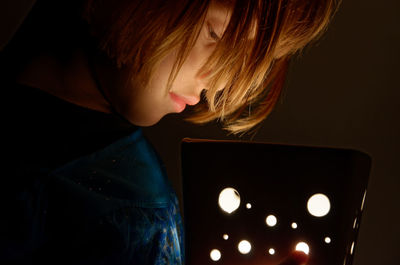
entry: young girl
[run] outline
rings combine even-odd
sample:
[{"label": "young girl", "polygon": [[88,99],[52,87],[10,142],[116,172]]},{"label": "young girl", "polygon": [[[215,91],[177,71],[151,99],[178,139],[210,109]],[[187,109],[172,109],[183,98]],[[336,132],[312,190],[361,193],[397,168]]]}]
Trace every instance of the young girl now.
[{"label": "young girl", "polygon": [[[0,264],[43,264],[48,261],[57,264],[184,264],[184,252],[182,228],[176,196],[170,186],[158,156],[143,136],[138,126],[148,126],[156,123],[166,114],[182,112],[187,105],[196,105],[195,111],[189,120],[200,123],[218,119],[224,123],[227,130],[237,133],[244,132],[259,123],[268,115],[278,98],[290,57],[321,34],[326,27],[337,6],[337,0],[210,0],[138,1],[134,0],[100,1],[85,0],[61,1],[39,0],[17,34],[1,55],[3,97],[6,101],[7,116],[3,118],[7,144],[3,153],[7,155],[4,165],[9,173],[3,179],[2,205],[5,215],[1,220]],[[295,252],[284,264],[300,264],[306,261],[304,255]]]}]

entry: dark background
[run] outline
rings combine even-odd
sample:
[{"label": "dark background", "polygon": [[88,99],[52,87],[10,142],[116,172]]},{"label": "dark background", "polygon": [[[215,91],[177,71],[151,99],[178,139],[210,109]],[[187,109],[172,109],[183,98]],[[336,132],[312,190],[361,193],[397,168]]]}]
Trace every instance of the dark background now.
[{"label": "dark background", "polygon": [[[400,166],[397,160],[400,146],[400,127],[399,123],[400,111],[399,59],[400,35],[400,2],[396,0],[344,0],[340,9],[327,33],[318,44],[306,50],[292,64],[286,88],[275,110],[265,122],[254,136],[245,136],[239,139],[266,142],[351,148],[364,151],[372,157],[373,163],[365,209],[358,242],[355,248],[355,265],[397,265],[400,261],[400,229],[399,225],[400,213]],[[190,137],[220,139],[238,139],[237,137],[229,136],[216,125],[194,126],[183,122],[176,116],[170,115],[154,126],[144,130],[161,155],[166,165],[170,177],[179,195],[181,195],[180,185],[179,142],[184,137]],[[0,49],[22,19],[15,14],[24,14],[34,0],[0,0]]]},{"label": "dark background", "polygon": [[[355,247],[355,265],[400,265],[400,162],[399,158],[400,140],[400,87],[399,83],[400,57],[400,2],[396,0],[375,1],[371,0],[344,0],[329,30],[317,44],[306,50],[293,62],[285,91],[271,116],[266,120],[254,137],[246,136],[239,139],[265,142],[351,148],[366,152],[372,157],[373,163],[363,219],[357,245]],[[190,137],[220,139],[237,139],[237,137],[229,136],[216,125],[196,126],[182,122],[177,116],[168,116],[158,124],[145,131],[162,156],[174,185],[180,195],[179,142],[184,137]]]}]

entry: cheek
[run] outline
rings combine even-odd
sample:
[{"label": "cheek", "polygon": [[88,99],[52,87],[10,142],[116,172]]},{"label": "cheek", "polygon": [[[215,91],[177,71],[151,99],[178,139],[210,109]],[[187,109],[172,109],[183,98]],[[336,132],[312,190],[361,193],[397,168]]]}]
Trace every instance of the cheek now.
[{"label": "cheek", "polygon": [[150,81],[148,86],[152,88],[153,89],[162,90],[166,93],[168,92],[167,89],[167,83],[175,61],[176,61],[176,52],[171,52],[170,54],[165,57],[155,69],[154,72],[152,79]]},{"label": "cheek", "polygon": [[216,45],[215,43],[208,43],[200,39],[193,48],[188,58],[188,62],[191,62],[193,67],[197,70],[199,70],[207,61],[215,49]]},{"label": "cheek", "polygon": [[156,68],[155,71],[147,86],[144,87],[136,82],[132,79],[130,93],[124,97],[125,113],[129,115],[129,120],[133,123],[140,126],[148,126],[153,125],[159,121],[165,115],[173,111],[169,98],[169,92],[167,89],[167,82],[176,57],[174,53],[170,53]]},{"label": "cheek", "polygon": [[163,116],[167,114],[167,105],[164,96],[156,93],[148,87],[141,89],[139,89],[128,98],[125,100],[126,110],[125,114],[129,121],[134,124],[140,126],[149,126],[153,125],[159,121]]},{"label": "cheek", "polygon": [[186,92],[187,95],[194,92],[190,90],[196,89],[199,84],[199,79],[201,79],[198,73],[201,68],[206,62],[210,54],[212,53],[213,49],[212,47],[206,47],[197,43],[189,53],[173,83],[172,91],[177,91]]}]

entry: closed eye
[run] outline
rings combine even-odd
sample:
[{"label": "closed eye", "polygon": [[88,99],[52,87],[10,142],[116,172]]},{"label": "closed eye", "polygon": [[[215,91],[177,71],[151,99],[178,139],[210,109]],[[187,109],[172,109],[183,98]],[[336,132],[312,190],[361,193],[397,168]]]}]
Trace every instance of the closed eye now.
[{"label": "closed eye", "polygon": [[212,25],[208,25],[208,29],[210,37],[215,41],[216,41],[216,42],[220,40],[220,38],[215,32],[211,26]]}]

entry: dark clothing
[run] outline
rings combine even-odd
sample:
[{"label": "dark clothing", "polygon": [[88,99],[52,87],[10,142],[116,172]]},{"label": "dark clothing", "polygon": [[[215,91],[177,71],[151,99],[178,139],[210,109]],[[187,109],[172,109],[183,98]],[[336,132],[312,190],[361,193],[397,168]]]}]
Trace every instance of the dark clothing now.
[{"label": "dark clothing", "polygon": [[72,104],[34,88],[14,84],[3,87],[2,91],[7,113],[3,113],[3,126],[4,139],[3,157],[5,154],[1,184],[2,196],[0,204],[2,211],[0,223],[0,264],[44,264],[48,262],[58,264],[182,264],[184,256],[181,220],[176,196],[167,179],[163,166],[154,150],[138,128],[117,115],[95,111]]}]

